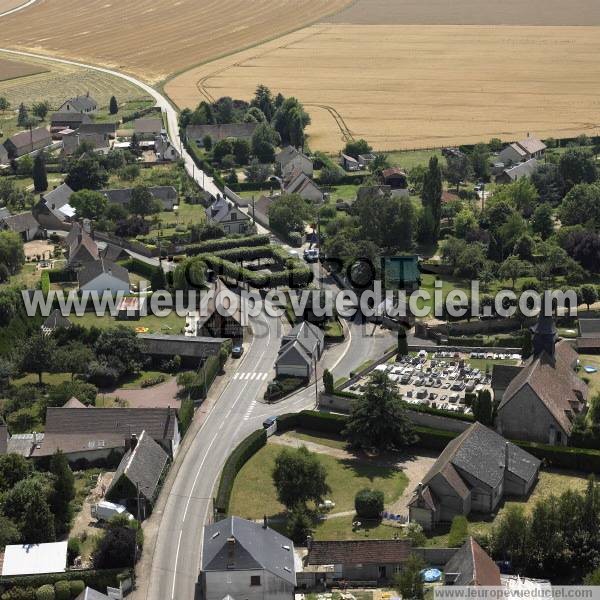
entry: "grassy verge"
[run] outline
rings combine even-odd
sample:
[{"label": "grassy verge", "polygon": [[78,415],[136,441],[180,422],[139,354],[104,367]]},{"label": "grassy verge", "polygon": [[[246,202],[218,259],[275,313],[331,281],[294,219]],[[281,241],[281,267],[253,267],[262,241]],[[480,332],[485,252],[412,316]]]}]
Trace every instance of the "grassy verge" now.
[{"label": "grassy verge", "polygon": [[593,366],[599,370],[595,373],[586,373],[582,368],[579,372],[580,377],[584,377],[589,380],[590,392],[590,397],[595,394],[600,392],[600,355],[594,355],[580,354],[579,357],[580,364],[583,366]]},{"label": "grassy verge", "polygon": [[98,316],[91,312],[81,316],[68,316],[71,321],[85,327],[90,327],[94,326],[103,329],[113,327],[120,325],[135,329],[139,327],[148,328],[147,333],[162,333],[168,335],[180,334],[185,326],[185,317],[179,317],[174,311],[165,317],[159,317],[154,315],[150,315],[143,317],[136,321],[122,321],[107,314],[102,316]]}]

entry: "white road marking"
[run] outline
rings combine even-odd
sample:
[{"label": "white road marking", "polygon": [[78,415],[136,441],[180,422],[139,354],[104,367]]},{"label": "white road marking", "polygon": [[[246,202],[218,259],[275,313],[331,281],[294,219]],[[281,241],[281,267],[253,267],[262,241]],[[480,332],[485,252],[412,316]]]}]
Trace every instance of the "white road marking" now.
[{"label": "white road marking", "polygon": [[176,574],[175,576],[177,565],[180,548],[183,530],[184,529],[180,530],[175,559],[175,569],[173,578],[172,591],[171,599],[174,600],[175,596]]},{"label": "white road marking", "polygon": [[236,372],[233,377],[233,380],[239,379],[238,378],[240,374],[239,372]]}]

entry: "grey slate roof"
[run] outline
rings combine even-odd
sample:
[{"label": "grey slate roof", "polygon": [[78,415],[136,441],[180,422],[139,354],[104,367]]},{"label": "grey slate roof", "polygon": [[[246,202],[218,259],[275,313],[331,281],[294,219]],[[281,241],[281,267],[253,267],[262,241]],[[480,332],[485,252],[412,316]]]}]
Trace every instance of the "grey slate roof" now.
[{"label": "grey slate roof", "polygon": [[42,328],[52,330],[61,327],[67,328],[71,326],[71,322],[68,318],[64,317],[59,309],[55,309],[43,323]]},{"label": "grey slate roof", "polygon": [[120,280],[125,283],[129,284],[129,272],[122,266],[101,258],[100,259],[92,262],[86,263],[78,274],[78,281],[80,286],[85,285],[92,281],[102,274],[107,273]]},{"label": "grey slate roof", "polygon": [[65,182],[54,189],[44,194],[43,198],[48,205],[54,205],[55,208],[59,208],[64,205],[68,203],[71,196],[74,192]]},{"label": "grey slate roof", "polygon": [[[471,536],[463,545],[452,557],[445,566],[444,571],[446,575],[446,584],[451,584],[457,586],[501,586],[501,581],[499,568]],[[458,576],[450,581],[448,579],[451,574]]]},{"label": "grey slate roof", "polygon": [[74,600],[109,600],[108,596],[97,591],[89,587],[84,588],[86,589]]},{"label": "grey slate roof", "polygon": [[71,125],[79,126],[83,124],[88,124],[92,122],[89,115],[76,112],[56,112],[51,115],[51,127],[57,127],[62,126],[63,123],[67,123]]},{"label": "grey slate roof", "polygon": [[32,144],[36,144],[45,140],[49,145],[51,142],[50,131],[44,127],[39,127],[31,130],[27,130],[19,132],[11,136],[7,141],[9,141],[17,148],[22,148]]},{"label": "grey slate roof", "polygon": [[137,118],[134,123],[134,129],[136,133],[142,134],[159,133],[163,128],[163,122],[161,118]]},{"label": "grey slate roof", "polygon": [[[438,473],[442,473],[450,467],[459,474],[464,471],[490,487],[495,488],[503,478],[505,470],[525,481],[530,481],[538,471],[541,463],[538,459],[478,422],[475,422],[460,435],[449,443],[424,478],[422,483],[426,484]],[[508,451],[508,465],[505,463]]]},{"label": "grey slate roof", "polygon": [[72,104],[73,109],[80,112],[87,112],[95,110],[97,107],[97,102],[93,98],[88,95],[81,95],[69,99],[63,103],[63,106],[68,103]]},{"label": "grey slate roof", "polygon": [[[149,187],[148,190],[156,200],[163,202],[163,207],[168,208],[177,203],[178,195],[177,190],[172,186],[156,186],[152,187]],[[105,195],[109,202],[123,205],[129,203],[131,199],[133,191],[133,188],[123,188],[121,189],[109,189],[101,190],[101,193]]]},{"label": "grey slate roof", "polygon": [[0,219],[6,226],[9,230],[19,233],[27,231],[31,229],[36,229],[40,226],[31,212],[23,212],[6,217],[0,217]]},{"label": "grey slate roof", "polygon": [[[230,517],[215,524],[205,527],[204,533],[202,570],[221,572],[255,569],[263,569],[280,578],[289,584],[295,586],[296,582],[294,559],[294,547],[291,541],[268,527],[236,517]],[[234,540],[232,557],[229,551],[228,544],[229,540]]]},{"label": "grey slate roof", "polygon": [[107,243],[106,247],[101,253],[102,257],[106,260],[112,262],[126,258],[128,258],[129,255],[125,249],[121,247],[111,243]]},{"label": "grey slate roof", "polygon": [[140,494],[152,502],[155,498],[159,482],[168,460],[168,455],[160,445],[152,439],[150,435],[143,431],[135,447],[124,455],[117,468],[106,495],[109,496],[121,477],[126,477],[133,485],[139,489]]},{"label": "grey slate roof", "polygon": [[284,336],[283,340],[288,341],[297,340],[309,355],[312,355],[316,350],[319,356],[321,354],[324,348],[324,333],[319,327],[308,321],[303,321],[295,326],[288,335]]},{"label": "grey slate roof", "polygon": [[203,358],[218,354],[221,347],[227,340],[223,338],[218,338],[180,335],[141,334],[137,337],[141,340],[142,350],[146,354],[170,356],[178,355],[182,357]]},{"label": "grey slate roof", "polygon": [[521,371],[522,367],[515,365],[507,365],[495,364],[492,368],[492,378],[491,385],[493,390],[500,389],[505,390],[514,377]]},{"label": "grey slate roof", "polygon": [[536,159],[533,158],[525,162],[520,163],[504,171],[503,174],[509,178],[513,181],[515,181],[523,177],[530,177],[537,167],[538,163]]},{"label": "grey slate roof", "polygon": [[83,134],[95,134],[112,137],[115,137],[117,128],[117,123],[93,123],[82,123],[80,127],[77,130],[78,133]]}]

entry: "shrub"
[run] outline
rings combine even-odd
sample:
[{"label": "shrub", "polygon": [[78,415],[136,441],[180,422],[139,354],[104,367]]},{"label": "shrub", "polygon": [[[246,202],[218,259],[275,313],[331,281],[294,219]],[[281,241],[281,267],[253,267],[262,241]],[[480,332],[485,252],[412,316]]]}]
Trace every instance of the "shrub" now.
[{"label": "shrub", "polygon": [[288,235],[288,239],[291,246],[294,247],[300,247],[302,244],[302,234],[299,232],[295,231],[291,231]]},{"label": "shrub", "polygon": [[36,600],[36,592],[35,588],[29,587],[15,587],[10,590],[2,594],[1,600]]},{"label": "shrub", "polygon": [[70,587],[71,598],[77,598],[85,589],[85,582],[82,580],[69,581]]},{"label": "shrub", "polygon": [[53,586],[49,584],[45,584],[40,587],[36,590],[36,600],[55,600],[55,591]]},{"label": "shrub", "polygon": [[356,494],[355,501],[355,508],[357,516],[366,519],[379,519],[384,509],[384,496],[383,492],[377,490],[363,489]]},{"label": "shrub", "polygon": [[80,553],[80,542],[78,538],[69,538],[68,543],[67,551],[68,559],[69,564],[72,565],[75,559]]},{"label": "shrub", "polygon": [[46,296],[48,295],[50,288],[50,279],[49,274],[47,271],[43,271],[41,275],[41,279],[40,280],[42,293]]},{"label": "shrub", "polygon": [[54,584],[55,596],[56,600],[70,600],[71,596],[70,585],[68,581],[63,580],[57,582]]},{"label": "shrub", "polygon": [[151,387],[159,384],[164,382],[166,380],[166,376],[162,374],[161,374],[154,377],[150,378],[143,379],[140,383],[141,388]]}]

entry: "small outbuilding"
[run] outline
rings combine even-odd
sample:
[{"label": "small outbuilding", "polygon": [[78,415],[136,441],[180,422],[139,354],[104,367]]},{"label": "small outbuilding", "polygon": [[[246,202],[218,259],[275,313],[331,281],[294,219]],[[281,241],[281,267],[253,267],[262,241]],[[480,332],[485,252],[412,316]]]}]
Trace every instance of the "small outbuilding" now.
[{"label": "small outbuilding", "polygon": [[65,572],[67,567],[67,541],[49,543],[14,545],[6,545],[4,553],[4,558],[2,568],[2,576],[33,575]]}]

